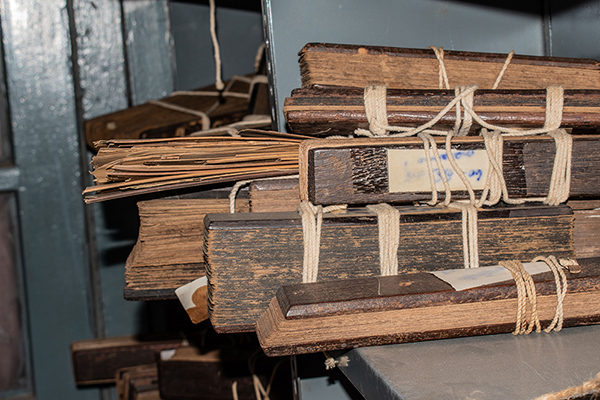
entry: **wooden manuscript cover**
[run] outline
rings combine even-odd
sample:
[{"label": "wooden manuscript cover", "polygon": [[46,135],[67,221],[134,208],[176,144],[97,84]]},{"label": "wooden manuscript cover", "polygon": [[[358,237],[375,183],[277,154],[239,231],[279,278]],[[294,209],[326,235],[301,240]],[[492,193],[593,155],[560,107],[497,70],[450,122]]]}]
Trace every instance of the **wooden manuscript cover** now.
[{"label": "wooden manuscript cover", "polygon": [[[268,355],[284,355],[376,345],[498,333],[514,331],[517,315],[517,290],[513,280],[460,291],[430,273],[414,273],[395,276],[375,277],[289,285],[279,289],[268,310],[257,321],[257,334],[262,347]],[[581,273],[567,273],[568,290],[564,300],[564,326],[586,325],[600,322],[600,259],[580,260]],[[555,281],[552,273],[549,271],[532,276],[536,286],[538,313],[542,328],[546,328],[554,317],[557,303]]]},{"label": "wooden manuscript cover", "polygon": [[[302,85],[322,84],[363,87],[370,84],[384,84],[391,88],[413,88],[430,89],[439,87],[439,63],[433,49],[416,49],[346,44],[308,43],[299,53],[299,57]],[[544,88],[549,85],[561,85],[569,89],[600,88],[600,66],[597,60],[584,59],[532,56],[514,54],[497,89],[535,89]],[[507,54],[453,51],[444,51],[443,58],[450,86],[478,84],[482,88],[492,88],[507,58]]]},{"label": "wooden manuscript cover", "polygon": [[[303,200],[309,200],[315,204],[368,204],[380,202],[404,203],[431,199],[431,189],[422,140],[418,138],[356,138],[347,140],[337,139],[316,139],[305,141],[301,144],[300,157],[300,195]],[[503,152],[503,172],[510,198],[535,197],[547,196],[554,162],[555,150],[554,140],[547,136],[505,138]],[[594,135],[573,136],[570,198],[600,197],[600,136]],[[489,167],[482,137],[455,137],[452,141],[453,153],[479,196]],[[449,180],[459,185],[453,189],[452,198],[468,198],[468,194],[455,173]],[[436,177],[440,199],[445,198],[438,171]],[[444,138],[438,137],[436,142],[444,157]],[[448,171],[449,164],[446,160],[443,167]]]},{"label": "wooden manuscript cover", "polygon": [[[297,211],[276,213],[208,214],[205,220],[205,255],[208,292],[209,316],[216,331],[221,333],[253,330],[257,319],[266,309],[270,300],[280,286],[301,282],[303,255],[302,223]],[[484,209],[478,212],[479,246],[480,265],[494,265],[505,259],[528,261],[541,254],[575,258],[572,235],[573,217],[570,207],[519,206]],[[400,207],[400,242],[398,252],[399,272],[409,272],[461,268],[463,264],[461,214],[458,210],[426,207]],[[375,214],[361,208],[324,215],[320,245],[319,280],[328,280],[379,275],[379,251],[377,218]]]}]

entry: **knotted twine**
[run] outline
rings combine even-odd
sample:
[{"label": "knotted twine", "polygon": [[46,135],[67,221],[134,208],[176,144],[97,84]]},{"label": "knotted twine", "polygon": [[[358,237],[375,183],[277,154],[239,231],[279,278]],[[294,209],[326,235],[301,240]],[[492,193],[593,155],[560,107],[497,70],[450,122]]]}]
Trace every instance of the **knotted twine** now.
[{"label": "knotted twine", "polygon": [[308,201],[301,201],[299,205],[298,210],[302,220],[302,224],[304,247],[303,262],[302,283],[311,283],[317,281],[322,222],[324,213],[332,212],[337,210],[346,209],[348,205],[332,205],[327,207],[317,206]]},{"label": "knotted twine", "polygon": [[[407,137],[417,134],[424,143],[432,193],[432,199],[428,204],[433,205],[437,203],[437,189],[434,183],[434,173],[429,152],[433,152],[446,192],[444,206],[459,208],[463,214],[463,251],[465,255],[464,267],[478,267],[477,227],[475,207],[496,204],[501,197],[509,204],[519,204],[529,201],[541,201],[549,205],[558,205],[569,197],[572,139],[564,130],[559,129],[562,120],[563,90],[561,86],[551,86],[547,87],[546,118],[543,128],[527,129],[502,127],[486,123],[473,111],[473,97],[477,86],[455,87],[455,97],[432,120],[416,128],[392,126],[387,123],[386,96],[387,87],[383,86],[372,85],[365,87],[364,97],[365,108],[370,130],[356,129],[355,134],[372,137]],[[520,136],[541,134],[547,133],[554,138],[556,146],[555,160],[548,195],[544,198],[509,199],[502,171],[502,136]],[[491,166],[488,170],[481,198],[477,200],[472,186],[458,165],[451,150],[451,139],[455,134],[460,136],[467,135],[474,120],[484,127],[481,134],[484,138],[484,142]],[[439,155],[435,141],[431,135],[446,135],[445,145],[448,160],[469,193],[469,206],[464,206],[459,202],[450,203],[451,192],[447,183],[447,178],[439,160]],[[453,108],[456,108],[456,121],[453,131],[443,131],[430,129]],[[399,132],[392,135],[388,132]],[[487,129],[494,130],[491,134]]]}]

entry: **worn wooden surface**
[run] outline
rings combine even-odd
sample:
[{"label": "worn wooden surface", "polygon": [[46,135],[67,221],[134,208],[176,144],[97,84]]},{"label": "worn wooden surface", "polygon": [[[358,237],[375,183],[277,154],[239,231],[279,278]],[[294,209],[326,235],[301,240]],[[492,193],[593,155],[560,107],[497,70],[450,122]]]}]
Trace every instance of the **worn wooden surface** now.
[{"label": "worn wooden surface", "polygon": [[[418,138],[380,138],[376,139],[356,138],[348,140],[315,139],[301,143],[300,158],[300,191],[302,199],[309,200],[315,204],[366,204],[380,202],[393,202],[397,203],[427,200],[431,199],[431,192],[389,192],[388,149],[423,149],[423,141]],[[503,172],[510,198],[533,197],[542,197],[547,195],[554,161],[555,149],[554,140],[547,136],[506,138],[504,142],[503,155]],[[594,135],[574,136],[572,155],[570,198],[600,196],[600,136]],[[453,139],[453,149],[466,151],[480,149],[484,149],[483,137],[458,137]],[[466,190],[452,192],[453,198],[468,198],[468,194]],[[436,142],[440,151],[445,147],[443,138],[437,138]],[[444,199],[444,193],[439,191],[439,198]]]},{"label": "worn wooden surface", "polygon": [[[376,277],[283,286],[271,302],[269,308],[257,321],[257,335],[267,355],[286,355],[385,344],[487,334],[514,331],[517,311],[517,291],[514,282],[508,281],[488,286],[461,291],[454,290],[450,285],[427,273],[416,273],[397,276]],[[583,271],[576,274],[566,273],[568,281],[568,293],[564,301],[565,326],[585,325],[600,322],[600,259],[579,260]],[[552,272],[532,276],[536,285],[538,314],[543,327],[547,326],[554,316],[556,307],[556,287]]]},{"label": "worn wooden surface", "polygon": [[299,183],[298,178],[281,178],[281,179],[257,181],[251,183],[248,192],[251,212],[268,212],[295,211],[298,207],[300,200]]},{"label": "worn wooden surface", "polygon": [[96,142],[98,153],[93,157],[91,162],[95,185],[87,187],[83,192],[85,202],[90,203],[130,196],[187,189],[195,187],[206,187],[235,182],[242,180],[297,174],[299,141],[308,137],[298,135],[249,129],[239,132],[239,136],[182,137],[161,139],[116,139]]},{"label": "worn wooden surface", "polygon": [[589,258],[600,257],[600,200],[574,200],[567,203],[574,211],[574,216],[575,220],[573,233],[576,253],[577,257],[582,258]]},{"label": "worn wooden surface", "polygon": [[159,336],[150,337],[138,336],[123,336],[99,339],[93,339],[73,342],[71,346],[71,352],[74,375],[77,385],[93,385],[109,383],[114,383],[117,370],[128,367],[154,363],[157,353],[162,350],[179,348],[182,344],[183,338]]},{"label": "worn wooden surface", "polygon": [[[281,285],[301,282],[303,249],[301,219],[296,212],[276,213],[220,214],[206,216],[205,255],[208,288],[209,314],[213,325],[218,332],[252,331],[259,315],[267,308],[269,300]],[[493,265],[502,260],[515,258],[526,262],[540,254],[574,257],[572,234],[572,211],[566,206],[550,207],[521,206],[489,209],[479,211],[479,257],[481,265]],[[459,268],[463,266],[461,215],[457,210],[423,207],[400,207],[399,272],[407,272]],[[328,280],[379,275],[378,229],[375,215],[362,209],[324,215],[320,251],[319,280]]]},{"label": "worn wooden surface", "polygon": [[[364,88],[340,87],[320,85],[293,90],[291,96],[285,99],[283,113],[292,132],[317,136],[332,135],[348,135],[358,128],[368,129],[368,122],[364,105]],[[473,110],[486,122],[494,125],[532,128],[544,126],[545,118],[546,90],[487,90],[481,89],[474,92]],[[454,90],[444,90],[388,89],[386,101],[388,124],[406,127],[412,127],[424,124],[431,120],[455,98]],[[600,90],[564,90],[564,104],[561,127],[572,128],[577,132],[584,132],[597,129],[600,124]],[[450,110],[433,128],[451,130],[456,120],[455,110]],[[470,133],[475,133],[482,127],[474,120]]]},{"label": "worn wooden surface", "polygon": [[[131,139],[160,138],[185,136],[202,129],[202,121],[199,116],[172,110],[153,104],[146,103],[90,119],[85,124],[86,143],[92,148],[95,141],[113,139]],[[249,98],[208,96],[173,95],[162,99],[161,101],[196,111],[208,112],[211,122],[211,128],[239,121],[249,112]],[[232,92],[247,94],[250,86],[247,82],[236,81],[231,88]],[[212,85],[198,90],[204,91],[217,92],[216,87]],[[255,99],[261,103],[265,100]],[[259,96],[264,96],[263,90]]]},{"label": "worn wooden surface", "polygon": [[[420,88],[427,89],[439,87],[439,63],[432,49],[413,49],[386,47],[319,43],[309,43],[299,52],[299,57],[302,85],[323,84],[363,87],[370,84],[385,84],[393,88]],[[600,66],[597,60],[514,55],[498,87],[500,89],[527,89],[544,88],[549,85],[562,85],[566,88],[575,89],[600,88]],[[444,51],[443,57],[450,86],[478,84],[482,88],[492,88],[508,54]]]},{"label": "worn wooden surface", "polygon": [[[213,190],[212,195],[220,194],[222,198],[169,198],[138,201],[138,206],[140,221],[138,239],[125,264],[125,280],[124,297],[129,300],[175,299],[175,289],[205,275],[202,245],[204,230],[204,216],[208,213],[229,213],[228,190]],[[236,201],[236,212],[249,212],[248,201],[246,191]],[[208,191],[197,195],[211,197]]]}]

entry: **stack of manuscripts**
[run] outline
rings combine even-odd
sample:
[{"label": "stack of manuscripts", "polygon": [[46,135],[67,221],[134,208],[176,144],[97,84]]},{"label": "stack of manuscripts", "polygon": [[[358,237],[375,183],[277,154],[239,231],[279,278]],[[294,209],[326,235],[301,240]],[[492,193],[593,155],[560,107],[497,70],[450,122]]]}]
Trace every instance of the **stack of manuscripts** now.
[{"label": "stack of manuscripts", "polygon": [[[286,355],[371,345],[516,331],[518,324],[532,325],[538,318],[542,326],[564,327],[600,323],[600,248],[598,244],[600,193],[600,64],[592,60],[391,48],[346,45],[309,44],[299,53],[302,87],[293,91],[282,110],[292,133],[316,138],[300,142],[299,180],[254,182],[267,193],[272,189],[299,194],[288,198],[272,196],[269,212],[208,214],[204,221],[204,247],[209,315],[216,332],[222,333],[256,331],[263,350],[269,355]],[[502,200],[476,206],[476,255],[468,253],[465,229],[473,220],[457,207],[444,205],[444,200],[461,201],[481,198],[490,169],[499,170],[505,184]],[[323,213],[320,229],[317,280],[305,279],[307,223],[296,210],[300,201],[314,208],[346,204],[346,208]],[[398,218],[397,273],[384,277],[380,269],[386,233],[372,204],[391,204]],[[557,139],[544,133],[560,126],[573,139],[563,172],[567,186],[560,201],[548,201],[547,194],[556,177]],[[504,262],[516,259],[530,276],[537,295],[537,315],[517,315],[517,304],[525,300]],[[365,91],[374,85],[387,86],[382,123],[375,125],[365,100]],[[427,123],[428,132],[452,131],[455,125],[464,127],[448,144],[443,135],[394,137],[393,127],[405,127],[404,132]],[[506,136],[495,154],[480,134],[492,126],[504,132],[529,130],[532,134]],[[496,278],[467,288],[447,277],[458,271],[458,281],[472,280],[474,275],[492,275]],[[550,109],[556,110],[555,90],[560,90],[560,115],[549,121]],[[480,269],[463,268],[467,257],[477,256]],[[433,152],[434,142],[440,154],[425,155],[424,141]],[[513,204],[508,199],[527,199],[523,204]],[[564,311],[560,317],[556,311],[559,299]],[[367,131],[378,137],[357,137]],[[547,265],[556,258],[558,270]],[[563,277],[560,285],[555,282],[555,273]],[[443,183],[441,171],[445,171],[447,187]],[[471,192],[459,176],[467,178]],[[473,119],[465,129],[464,119]],[[470,102],[460,100],[471,94]],[[452,167],[450,157],[459,163]]]},{"label": "stack of manuscripts", "polygon": [[255,391],[262,389],[268,399],[288,399],[292,381],[280,378],[290,371],[283,359],[268,358],[261,352],[255,337],[247,335],[232,335],[224,339],[208,328],[185,337],[181,333],[157,336],[125,336],[85,340],[73,342],[71,346],[72,363],[75,382],[80,387],[115,385],[118,400],[174,400],[181,399],[224,400],[233,398],[248,400],[256,399]]}]

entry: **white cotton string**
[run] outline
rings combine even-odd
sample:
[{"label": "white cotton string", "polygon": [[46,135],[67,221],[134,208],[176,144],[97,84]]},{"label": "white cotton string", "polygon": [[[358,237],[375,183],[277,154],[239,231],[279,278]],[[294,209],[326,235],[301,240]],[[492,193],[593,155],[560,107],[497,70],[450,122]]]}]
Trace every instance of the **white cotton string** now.
[{"label": "white cotton string", "polygon": [[437,187],[435,181],[435,176],[434,169],[431,162],[431,152],[436,162],[436,163],[440,178],[444,186],[445,192],[445,196],[444,205],[448,206],[451,196],[451,191],[446,174],[444,166],[443,166],[435,140],[431,135],[425,132],[422,132],[417,135],[424,141],[425,156],[428,169],[432,194],[432,199],[427,203],[430,205],[436,205],[438,201]]},{"label": "white cotton string", "polygon": [[462,216],[462,229],[463,251],[464,268],[479,268],[478,245],[477,212],[475,206],[469,203],[457,202],[453,202],[448,205],[449,208],[455,208],[461,210]]},{"label": "white cotton string", "polygon": [[236,182],[232,188],[229,195],[229,207],[230,213],[235,213],[235,202],[237,194],[240,188],[251,183],[255,181],[265,181],[270,180],[299,178],[298,174],[294,175],[280,176],[264,178],[260,178],[240,181]]},{"label": "white cotton string", "polygon": [[555,281],[557,296],[557,305],[554,317],[549,326],[544,329],[547,334],[553,330],[558,331],[562,330],[564,316],[563,315],[563,302],[567,292],[567,279],[562,267],[558,260],[553,256],[544,257],[540,256],[533,259],[532,262],[542,261],[546,263],[553,273]]},{"label": "white cotton string", "polygon": [[[517,287],[517,319],[514,335],[523,335],[531,333],[535,327],[536,332],[541,332],[541,326],[537,312],[537,298],[534,284],[530,274],[524,268],[521,262],[515,260],[501,261],[499,264],[509,270],[514,280]],[[530,311],[529,324],[527,324],[527,318],[526,314],[527,304],[529,304]]]},{"label": "white cotton string", "polygon": [[271,125],[271,117],[267,115],[250,114],[244,117],[242,121],[238,121],[227,125],[223,125],[216,128],[208,129],[195,132],[189,134],[190,137],[210,136],[215,134],[224,132],[233,137],[238,137],[240,136],[239,132],[244,129],[265,127]]},{"label": "white cotton string", "polygon": [[147,103],[183,113],[194,115],[200,117],[202,121],[202,130],[210,128],[210,119],[206,113],[201,111],[195,110],[189,108],[183,107],[170,103],[158,100],[148,100]]},{"label": "white cotton string", "polygon": [[[385,97],[386,97],[387,87],[375,85],[370,85],[365,87],[364,94],[364,100],[365,110],[367,118],[370,123],[369,130],[358,128],[354,133],[360,136],[375,137],[379,136],[396,137],[407,137],[415,135],[421,132],[426,132],[431,134],[446,135],[448,131],[429,129],[442,119],[442,118],[464,98],[470,96],[477,88],[477,86],[471,86],[467,87],[457,96],[448,103],[433,119],[426,123],[417,127],[404,127],[388,125]],[[386,132],[400,132],[396,134],[386,135]]]},{"label": "white cotton string", "polygon": [[460,105],[463,104],[466,111],[467,107],[472,109],[474,101],[474,90],[467,91],[467,86],[455,87],[455,96],[460,96],[462,93],[467,92],[466,95],[461,97],[461,101],[457,103],[456,110],[457,115],[456,116],[455,127],[454,132],[456,132],[457,136],[467,136],[472,125],[473,119],[471,115],[465,112],[461,119],[460,109]]},{"label": "white cotton string", "polygon": [[209,0],[210,12],[210,31],[214,49],[214,53],[216,74],[216,83],[215,83],[217,90],[221,90],[225,87],[221,78],[221,65],[220,50],[219,45],[216,34],[216,13],[215,0]]},{"label": "white cotton string", "polygon": [[398,275],[398,255],[400,223],[400,214],[398,210],[386,203],[367,205],[367,209],[377,214],[378,220],[379,257],[380,259],[380,272],[381,276]]},{"label": "white cotton string", "polygon": [[571,169],[572,147],[572,136],[566,133],[565,129],[559,129],[548,133],[553,137],[555,141],[556,150],[553,169],[551,177],[550,188],[547,197],[542,201],[547,205],[557,205],[567,200],[570,192]]},{"label": "white cotton string", "polygon": [[[518,335],[531,333],[534,327],[537,333],[541,332],[541,325],[537,313],[537,298],[535,285],[531,276],[524,268],[521,262],[514,260],[500,262],[501,265],[510,271],[517,287],[517,316],[516,327],[513,334]],[[545,262],[552,272],[555,280],[557,299],[557,304],[554,318],[544,330],[544,332],[549,333],[553,330],[558,332],[562,329],[563,323],[563,305],[564,299],[567,293],[567,279],[560,262],[553,256],[540,256],[533,259],[532,262],[537,262],[541,261]],[[528,327],[526,313],[527,303],[529,304],[531,313],[530,314]]]},{"label": "white cotton string", "polygon": [[489,132],[485,127],[481,132],[481,135],[484,139],[485,148],[487,153],[489,165],[487,174],[484,182],[484,186],[479,200],[476,205],[478,207],[485,205],[496,205],[504,193],[505,202],[509,199],[503,172],[503,139],[498,131]]},{"label": "white cotton string", "polygon": [[310,201],[301,201],[298,208],[298,211],[301,217],[302,223],[304,248],[303,263],[302,283],[307,283],[316,282],[318,273],[319,254],[320,250],[321,230],[323,214],[326,213],[347,208],[347,205],[334,205],[323,208],[322,206],[314,206]]},{"label": "white cotton string", "polygon": [[492,87],[492,89],[497,89],[500,83],[502,78],[508,67],[511,61],[515,51],[511,51],[508,55],[499,73],[495,82]]},{"label": "white cotton string", "polygon": [[444,51],[442,47],[438,48],[433,46],[428,47],[432,49],[438,61],[439,67],[439,89],[450,89],[449,83],[445,66],[444,61]]}]

